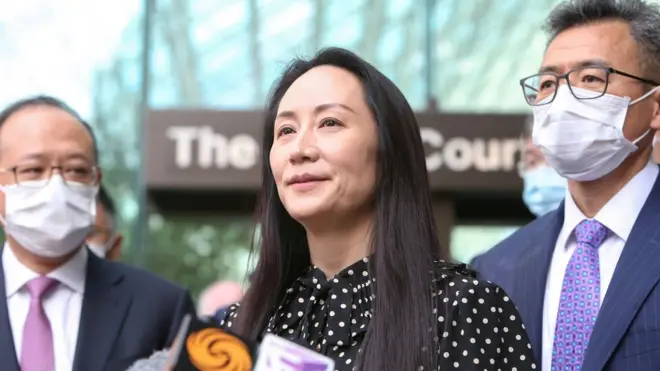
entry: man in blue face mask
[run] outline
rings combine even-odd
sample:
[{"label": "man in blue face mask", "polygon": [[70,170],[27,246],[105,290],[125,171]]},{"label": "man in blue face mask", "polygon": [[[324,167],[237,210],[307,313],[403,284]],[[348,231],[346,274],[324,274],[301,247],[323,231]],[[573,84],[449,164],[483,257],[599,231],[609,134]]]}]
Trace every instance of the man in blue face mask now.
[{"label": "man in blue face mask", "polygon": [[532,139],[533,117],[531,117],[526,122],[522,140],[524,141],[524,150],[521,163],[521,174],[524,183],[523,200],[530,212],[539,217],[551,211],[556,209],[565,197],[567,185],[567,180],[560,175],[548,164],[539,148],[535,146]]}]

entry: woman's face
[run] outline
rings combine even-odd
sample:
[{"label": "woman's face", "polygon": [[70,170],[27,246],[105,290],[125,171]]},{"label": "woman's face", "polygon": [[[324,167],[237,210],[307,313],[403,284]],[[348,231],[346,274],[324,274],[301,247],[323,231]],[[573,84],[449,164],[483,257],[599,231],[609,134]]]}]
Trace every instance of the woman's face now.
[{"label": "woman's face", "polygon": [[302,223],[327,220],[328,222],[347,221],[371,211],[370,207],[375,185],[377,141],[377,126],[371,112],[366,103],[362,86],[357,77],[345,70],[331,66],[319,66],[308,71],[293,83],[281,100],[274,125],[274,139],[270,154],[270,164],[281,202],[292,217]]}]

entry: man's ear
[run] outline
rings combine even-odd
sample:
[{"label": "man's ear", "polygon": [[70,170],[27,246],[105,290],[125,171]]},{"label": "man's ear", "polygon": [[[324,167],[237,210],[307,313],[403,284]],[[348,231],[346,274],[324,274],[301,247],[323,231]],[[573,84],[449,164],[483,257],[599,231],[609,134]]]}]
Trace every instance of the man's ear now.
[{"label": "man's ear", "polygon": [[650,127],[653,130],[660,130],[660,89],[657,89],[651,96],[653,104],[653,111],[651,120]]},{"label": "man's ear", "polygon": [[106,256],[108,260],[113,261],[119,260],[119,259],[121,255],[123,240],[123,235],[121,234],[117,234],[115,238],[115,240],[110,248],[107,253]]},{"label": "man's ear", "polygon": [[653,153],[653,157],[654,161],[658,164],[660,164],[660,131],[658,131],[654,133],[654,140],[652,149]]}]

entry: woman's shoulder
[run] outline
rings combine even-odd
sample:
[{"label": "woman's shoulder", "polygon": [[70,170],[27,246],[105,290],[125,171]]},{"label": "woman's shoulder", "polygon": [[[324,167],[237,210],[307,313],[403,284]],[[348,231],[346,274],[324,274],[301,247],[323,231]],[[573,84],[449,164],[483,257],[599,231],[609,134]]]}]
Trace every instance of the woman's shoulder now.
[{"label": "woman's shoulder", "polygon": [[238,309],[240,306],[240,301],[227,307],[219,309],[214,317],[221,327],[227,329],[231,329],[233,322],[236,318],[238,314]]},{"label": "woman's shoulder", "polygon": [[[475,273],[464,264],[438,262],[434,286],[437,308],[438,324],[446,349],[456,348],[455,353],[474,354],[474,364],[488,361],[492,364],[506,365],[511,369],[531,370],[536,369],[533,352],[522,320],[515,306],[505,291],[497,285],[489,281],[478,279]],[[451,357],[450,351],[444,351],[444,358]],[[507,349],[506,354],[502,349]]]},{"label": "woman's shoulder", "polygon": [[445,303],[456,305],[460,303],[465,304],[473,303],[482,304],[486,302],[499,303],[505,303],[510,302],[510,299],[504,290],[493,282],[477,278],[476,272],[467,265],[462,263],[454,263],[440,260],[435,263],[436,268],[434,276],[434,290],[439,298]]}]

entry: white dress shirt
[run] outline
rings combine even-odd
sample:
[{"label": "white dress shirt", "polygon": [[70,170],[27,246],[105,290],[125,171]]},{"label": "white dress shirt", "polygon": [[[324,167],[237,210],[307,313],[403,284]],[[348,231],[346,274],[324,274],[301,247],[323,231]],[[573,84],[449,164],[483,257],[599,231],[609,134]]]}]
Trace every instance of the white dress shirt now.
[{"label": "white dress shirt", "polygon": [[[611,232],[599,249],[600,271],[601,305],[605,296],[621,253],[637,218],[651,191],[659,172],[657,165],[651,162],[632,178],[614,197],[607,202],[594,218],[610,230]],[[543,313],[542,346],[542,371],[551,371],[552,351],[556,322],[564,274],[569,261],[576,247],[577,242],[573,232],[580,222],[588,218],[579,210],[568,190],[565,199],[564,220],[563,225],[558,237],[552,257],[547,280],[544,302]]]},{"label": "white dress shirt", "polygon": [[[60,283],[42,299],[45,312],[50,322],[53,336],[53,340],[55,363],[55,371],[71,371],[73,367],[85,284],[87,260],[87,249],[82,248],[73,258],[46,276],[56,279]],[[4,269],[8,311],[17,357],[20,363],[24,326],[28,313],[30,301],[30,295],[25,285],[29,280],[40,276],[19,262],[9,246],[5,245],[2,256],[2,263]]]}]

